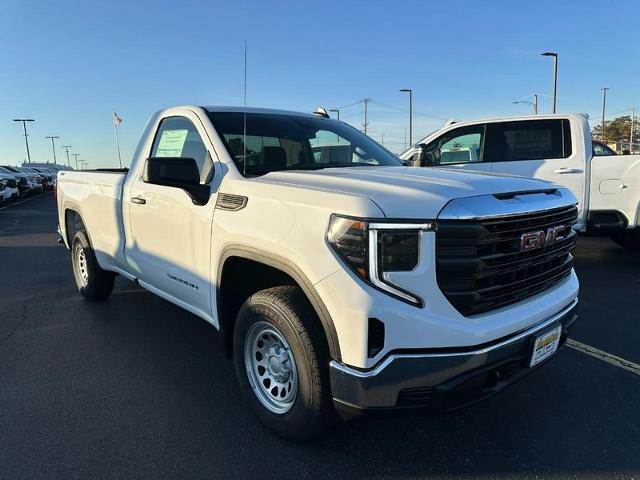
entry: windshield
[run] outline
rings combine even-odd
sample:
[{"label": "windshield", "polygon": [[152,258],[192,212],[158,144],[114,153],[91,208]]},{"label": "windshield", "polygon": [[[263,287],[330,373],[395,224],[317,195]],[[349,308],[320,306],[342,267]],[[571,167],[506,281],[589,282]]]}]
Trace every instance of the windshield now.
[{"label": "windshield", "polygon": [[11,173],[9,174],[20,173],[18,172],[13,170],[9,167],[5,166],[0,166],[0,172]]},{"label": "windshield", "polygon": [[246,113],[246,147],[244,143],[244,112],[218,112],[209,114],[210,119],[240,171],[250,175],[262,175],[272,171],[291,170],[312,170],[324,168],[336,168],[366,166],[401,166],[402,164],[393,154],[368,137],[349,125],[326,118],[280,114]]}]

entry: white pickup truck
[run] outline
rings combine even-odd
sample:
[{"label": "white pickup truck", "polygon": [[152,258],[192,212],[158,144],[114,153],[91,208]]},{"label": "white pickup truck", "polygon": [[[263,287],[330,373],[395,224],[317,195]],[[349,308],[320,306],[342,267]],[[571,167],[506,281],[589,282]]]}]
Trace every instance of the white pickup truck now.
[{"label": "white pickup truck", "polygon": [[[576,199],[568,189],[537,180],[402,166],[396,157],[356,129],[322,115],[269,110],[186,106],[159,111],[149,120],[128,171],[59,172],[57,191],[60,236],[71,251],[74,276],[80,293],[89,300],[103,300],[111,294],[116,273],[208,321],[221,332],[234,361],[240,387],[259,419],[282,437],[310,439],[331,424],[337,410],[343,418],[369,411],[419,408],[434,413],[462,407],[492,394],[537,368],[563,345],[576,316],[578,284],[570,256],[575,243]],[[317,147],[347,145],[348,152],[324,160]]]},{"label": "white pickup truck", "polygon": [[443,128],[426,136],[413,147],[401,154],[400,158],[417,166],[436,166],[449,168],[526,176],[550,181],[569,188],[578,199],[579,215],[574,229],[582,232],[589,231],[608,235],[625,248],[640,250],[640,155],[616,155],[604,145],[592,142],[587,115],[579,114],[555,114],[489,119],[447,123]]}]

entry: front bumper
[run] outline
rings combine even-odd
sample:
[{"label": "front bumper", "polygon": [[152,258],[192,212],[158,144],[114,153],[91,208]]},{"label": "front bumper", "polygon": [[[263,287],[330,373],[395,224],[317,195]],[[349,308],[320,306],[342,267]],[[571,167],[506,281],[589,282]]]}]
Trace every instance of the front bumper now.
[{"label": "front bumper", "polygon": [[335,407],[345,416],[353,416],[369,411],[380,411],[396,409],[420,408],[431,413],[439,413],[467,406],[494,394],[536,369],[539,365],[528,367],[535,336],[562,324],[562,334],[559,349],[565,344],[569,331],[577,317],[575,310],[576,300],[559,313],[532,327],[507,337],[475,347],[456,349],[433,349],[429,351],[405,353],[391,353],[375,367],[369,370],[355,369],[334,361],[329,365]]}]

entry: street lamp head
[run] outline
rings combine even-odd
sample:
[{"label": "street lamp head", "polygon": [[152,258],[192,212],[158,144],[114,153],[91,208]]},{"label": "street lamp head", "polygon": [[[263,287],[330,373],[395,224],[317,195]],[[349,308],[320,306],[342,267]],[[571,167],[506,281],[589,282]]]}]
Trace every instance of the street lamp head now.
[{"label": "street lamp head", "polygon": [[409,89],[400,89],[399,92],[410,92],[413,90]]},{"label": "street lamp head", "polygon": [[543,56],[556,57],[559,55],[555,52],[545,52],[541,54]]},{"label": "street lamp head", "polygon": [[32,122],[36,120],[32,119],[13,119],[13,121],[18,122]]},{"label": "street lamp head", "polygon": [[330,112],[339,112],[339,109],[329,109]]}]

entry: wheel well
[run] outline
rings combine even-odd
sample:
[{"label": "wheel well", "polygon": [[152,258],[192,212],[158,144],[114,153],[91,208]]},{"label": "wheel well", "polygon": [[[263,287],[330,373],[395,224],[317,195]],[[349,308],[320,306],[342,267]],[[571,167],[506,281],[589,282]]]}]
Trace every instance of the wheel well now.
[{"label": "wheel well", "polygon": [[79,213],[71,209],[67,209],[65,212],[65,231],[67,243],[71,248],[71,243],[77,231],[83,230],[86,231],[86,228]]},{"label": "wheel well", "polygon": [[297,280],[292,274],[298,276],[295,272],[287,273],[282,269],[255,259],[238,256],[229,256],[224,261],[219,278],[217,293],[217,307],[220,329],[223,335],[227,354],[231,355],[233,347],[233,332],[237,315],[242,304],[253,294],[261,290],[277,286],[290,285],[299,287],[305,294],[311,306],[316,312],[325,332],[325,340],[332,358],[340,358],[335,332],[331,331],[334,325],[327,325],[328,314],[323,305],[321,310],[318,305],[318,300],[313,301],[310,297],[309,286]]}]

